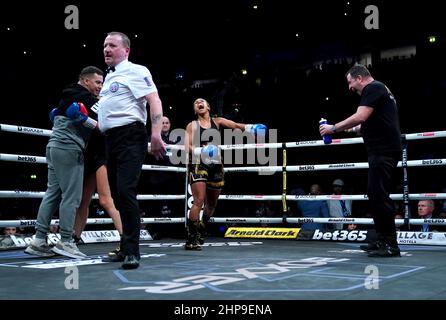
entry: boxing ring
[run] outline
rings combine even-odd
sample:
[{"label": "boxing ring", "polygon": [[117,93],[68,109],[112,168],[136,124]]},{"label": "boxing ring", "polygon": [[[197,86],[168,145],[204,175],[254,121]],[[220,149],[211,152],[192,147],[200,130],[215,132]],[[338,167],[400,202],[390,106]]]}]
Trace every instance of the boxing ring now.
[{"label": "boxing ring", "polygon": [[[120,269],[120,264],[103,262],[102,257],[115,246],[116,236],[112,231],[103,238],[86,237],[79,249],[89,256],[85,259],[47,258],[33,257],[22,253],[26,243],[16,243],[15,249],[0,251],[0,282],[9,290],[0,290],[0,299],[127,299],[172,300],[324,300],[417,299],[446,299],[446,292],[439,278],[446,272],[446,232],[411,232],[409,227],[426,224],[440,226],[446,225],[446,219],[414,219],[410,217],[409,200],[446,199],[446,193],[409,193],[407,168],[412,167],[432,167],[446,165],[446,159],[407,160],[407,141],[446,137],[446,131],[405,134],[403,158],[398,165],[403,171],[403,193],[391,195],[392,199],[404,201],[405,218],[396,220],[396,225],[408,227],[409,231],[400,232],[399,239],[402,258],[370,258],[358,248],[360,244],[373,237],[371,230],[316,232],[299,237],[299,224],[310,223],[372,225],[374,220],[366,218],[318,218],[292,217],[287,215],[288,203],[299,201],[367,200],[367,195],[288,195],[287,174],[318,171],[367,169],[367,163],[347,163],[287,165],[287,152],[294,148],[321,147],[333,148],[337,146],[363,143],[362,138],[334,139],[331,145],[324,145],[322,140],[281,143],[230,145],[220,146],[222,150],[245,150],[261,148],[282,149],[282,166],[225,167],[225,174],[262,173],[282,173],[281,195],[246,195],[222,194],[218,201],[282,201],[283,214],[279,217],[212,217],[210,223],[230,224],[235,230],[224,238],[214,237],[208,238],[201,251],[184,251],[184,240],[172,239],[152,240],[149,233],[141,241],[141,267],[130,271]],[[184,194],[174,195],[140,194],[137,198],[142,201],[164,200],[185,202],[186,213],[192,201],[186,178]],[[0,161],[38,165],[46,163],[45,157],[0,153]],[[1,124],[0,131],[49,137],[51,130]],[[45,192],[12,190],[0,190],[0,199],[42,198]],[[185,224],[185,217],[170,218],[141,218],[141,223]],[[143,171],[165,171],[186,174],[186,168],[143,165]],[[35,220],[0,220],[0,228],[8,226],[22,227],[35,225]],[[111,224],[110,218],[97,218],[86,221],[90,225]],[[261,234],[260,224],[269,224],[271,238]],[[254,231],[245,230],[244,225],[254,225]],[[282,228],[286,229],[288,237],[280,237]],[[52,224],[58,224],[57,218]]]}]

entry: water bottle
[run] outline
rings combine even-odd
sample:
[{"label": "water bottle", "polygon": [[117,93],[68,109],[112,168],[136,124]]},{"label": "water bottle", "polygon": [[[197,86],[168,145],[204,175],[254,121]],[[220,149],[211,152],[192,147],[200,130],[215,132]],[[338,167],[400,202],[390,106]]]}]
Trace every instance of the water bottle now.
[{"label": "water bottle", "polygon": [[[323,138],[324,144],[331,144],[332,140],[332,139],[331,135],[324,135],[322,136]],[[319,125],[326,124],[327,124],[327,120],[323,118],[321,118],[319,122]]]}]

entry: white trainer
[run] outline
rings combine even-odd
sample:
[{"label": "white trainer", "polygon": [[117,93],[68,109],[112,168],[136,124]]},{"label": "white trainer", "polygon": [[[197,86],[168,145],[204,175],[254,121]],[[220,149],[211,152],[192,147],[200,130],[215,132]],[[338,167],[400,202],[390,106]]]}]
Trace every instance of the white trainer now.
[{"label": "white trainer", "polygon": [[52,251],[52,247],[47,244],[46,239],[42,239],[36,238],[35,239],[30,242],[30,243],[24,251],[25,253],[42,257],[51,257],[55,255],[54,251],[53,253]]},{"label": "white trainer", "polygon": [[59,241],[52,249],[53,252],[61,255],[76,259],[80,259],[85,258],[88,256],[86,255],[80,251],[74,241],[65,242]]}]

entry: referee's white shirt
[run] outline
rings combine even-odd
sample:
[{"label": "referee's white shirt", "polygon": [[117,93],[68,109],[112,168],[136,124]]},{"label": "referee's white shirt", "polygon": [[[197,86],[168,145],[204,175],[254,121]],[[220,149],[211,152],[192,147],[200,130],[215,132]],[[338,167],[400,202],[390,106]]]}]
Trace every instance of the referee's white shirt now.
[{"label": "referee's white shirt", "polygon": [[115,66],[115,71],[111,72],[106,76],[100,95],[101,97],[97,105],[98,109],[98,121],[101,132],[105,132],[109,129],[125,125],[137,121],[143,122],[145,125],[147,120],[147,112],[145,96],[149,94],[157,91],[150,72],[146,67],[125,60]]}]

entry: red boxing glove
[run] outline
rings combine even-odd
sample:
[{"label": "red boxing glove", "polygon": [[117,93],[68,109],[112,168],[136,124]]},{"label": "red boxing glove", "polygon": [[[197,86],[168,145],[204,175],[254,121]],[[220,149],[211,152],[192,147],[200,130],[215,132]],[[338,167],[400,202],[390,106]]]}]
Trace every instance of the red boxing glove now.
[{"label": "red boxing glove", "polygon": [[85,106],[82,102],[77,102],[77,103],[79,106],[80,112],[85,115],[88,116],[88,112]]},{"label": "red boxing glove", "polygon": [[74,102],[67,108],[66,113],[67,117],[73,120],[81,122],[84,126],[91,129],[95,129],[97,126],[97,121],[96,121],[88,116],[88,112],[85,106],[81,103]]}]

